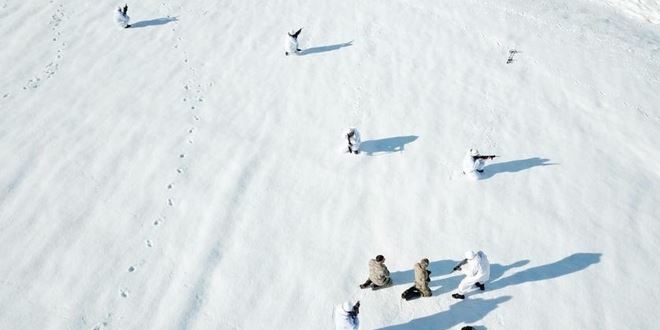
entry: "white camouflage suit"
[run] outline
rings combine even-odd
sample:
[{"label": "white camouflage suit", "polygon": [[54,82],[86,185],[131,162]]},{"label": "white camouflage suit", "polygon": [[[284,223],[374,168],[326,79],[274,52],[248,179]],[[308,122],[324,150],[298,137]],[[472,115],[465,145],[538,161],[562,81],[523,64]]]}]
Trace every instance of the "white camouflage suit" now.
[{"label": "white camouflage suit", "polygon": [[475,284],[478,283],[484,284],[485,281],[489,280],[490,272],[490,265],[486,255],[481,250],[480,252],[475,253],[471,259],[466,252],[467,263],[461,266],[461,272],[465,274],[466,276],[460,283],[458,287],[458,294],[462,295]]},{"label": "white camouflage suit", "polygon": [[361,139],[359,131],[355,128],[350,128],[345,132],[344,136],[345,140],[346,138],[348,143],[349,152],[359,152],[360,150]]},{"label": "white camouflage suit", "polygon": [[475,149],[469,149],[464,157],[462,166],[464,174],[476,174],[475,171],[481,171],[485,165],[484,159],[475,159],[476,156],[479,156],[479,152]]},{"label": "white camouflage suit", "polygon": [[120,27],[124,28],[128,26],[130,18],[128,15],[124,15],[124,14],[121,7],[118,7],[115,11],[115,20]]},{"label": "white camouflage suit", "polygon": [[[288,32],[284,40],[284,45],[285,53],[286,55],[299,54],[299,46],[298,42],[297,37],[294,37],[289,33]],[[296,31],[292,31],[293,34]]]}]

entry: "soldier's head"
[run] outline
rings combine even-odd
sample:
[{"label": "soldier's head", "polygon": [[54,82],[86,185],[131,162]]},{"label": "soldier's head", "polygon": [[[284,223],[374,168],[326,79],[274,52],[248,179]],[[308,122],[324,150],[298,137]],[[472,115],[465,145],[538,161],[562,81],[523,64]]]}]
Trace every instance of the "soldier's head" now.
[{"label": "soldier's head", "polygon": [[377,255],[375,259],[376,261],[381,263],[385,261],[385,257],[382,255]]},{"label": "soldier's head", "polygon": [[470,250],[465,252],[465,258],[469,260],[472,260],[476,255],[476,253],[474,251]]},{"label": "soldier's head", "polygon": [[428,268],[429,263],[429,259],[425,258],[421,260],[420,263],[422,266],[426,268],[427,266]]},{"label": "soldier's head", "polygon": [[345,312],[352,312],[354,304],[352,302],[348,301],[342,304],[342,310]]}]

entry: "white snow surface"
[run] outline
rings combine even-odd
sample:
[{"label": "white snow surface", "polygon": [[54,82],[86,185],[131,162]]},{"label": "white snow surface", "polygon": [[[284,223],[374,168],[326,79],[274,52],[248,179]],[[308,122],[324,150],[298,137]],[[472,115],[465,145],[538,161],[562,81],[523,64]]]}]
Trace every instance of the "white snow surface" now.
[{"label": "white snow surface", "polygon": [[619,11],[630,17],[633,17],[654,24],[660,24],[660,0],[590,0],[596,3],[603,3],[611,7],[615,10]]},{"label": "white snow surface", "polygon": [[[0,329],[332,329],[332,307],[346,300],[361,300],[361,329],[458,329],[466,324],[482,329],[656,329],[660,289],[654,279],[660,271],[660,146],[660,38],[658,1],[520,0],[243,1],[169,0],[128,3],[133,29],[117,29],[112,19],[116,2],[0,0],[0,239]],[[449,272],[468,249],[485,251],[492,264],[486,291],[471,291],[463,302],[450,298],[463,276]],[[413,283],[413,264],[425,256],[430,259],[432,297],[406,302],[399,295]],[[360,290],[357,285],[366,279],[368,259],[384,254],[395,285],[378,291]],[[480,181],[465,180],[460,169],[463,154],[470,147],[501,156],[488,163]],[[362,155],[344,154],[343,130],[354,125],[362,132]],[[286,32],[301,27],[301,56],[285,56],[280,41]],[[643,21],[627,15],[626,8],[650,17]],[[509,50],[518,50],[508,65]]]}]

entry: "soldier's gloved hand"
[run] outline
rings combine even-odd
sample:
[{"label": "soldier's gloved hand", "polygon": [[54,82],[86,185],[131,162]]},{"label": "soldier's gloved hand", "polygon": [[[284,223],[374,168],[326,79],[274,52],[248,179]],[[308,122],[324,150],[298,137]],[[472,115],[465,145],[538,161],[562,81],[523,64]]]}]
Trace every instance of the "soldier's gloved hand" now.
[{"label": "soldier's gloved hand", "polygon": [[457,266],[453,268],[453,271],[457,271],[462,269],[458,266]]}]

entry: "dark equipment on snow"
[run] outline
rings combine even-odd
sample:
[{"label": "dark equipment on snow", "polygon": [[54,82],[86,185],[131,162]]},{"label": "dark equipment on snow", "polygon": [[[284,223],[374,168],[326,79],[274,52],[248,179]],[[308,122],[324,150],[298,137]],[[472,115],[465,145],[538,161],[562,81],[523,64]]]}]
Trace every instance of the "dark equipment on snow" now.
[{"label": "dark equipment on snow", "polygon": [[300,29],[292,34],[290,33],[288,33],[289,36],[295,39],[297,39],[298,36],[301,32],[302,28],[300,28]]},{"label": "dark equipment on snow", "polygon": [[413,286],[409,288],[402,293],[401,297],[407,301],[413,300],[421,297],[421,291],[419,290],[414,286]]},{"label": "dark equipment on snow", "polygon": [[[401,297],[407,301],[416,299],[421,297],[422,295],[421,291],[414,286],[412,286],[406,290],[402,293]],[[430,282],[430,277],[431,271],[427,270],[426,282]]]},{"label": "dark equipment on snow", "polygon": [[512,50],[509,50],[509,56],[506,62],[506,64],[509,64],[513,62],[514,60],[514,55],[520,52],[512,48]]},{"label": "dark equipment on snow", "polygon": [[467,263],[467,259],[464,259],[456,265],[453,269],[451,273],[455,271],[461,270],[461,266],[466,264]]},{"label": "dark equipment on snow", "polygon": [[357,301],[355,305],[353,307],[353,311],[349,312],[349,314],[353,314],[355,315],[359,314],[360,301]]},{"label": "dark equipment on snow", "polygon": [[392,284],[391,279],[387,280],[389,281],[383,285],[379,286],[374,283],[369,279],[368,278],[365,282],[365,283],[359,285],[360,288],[363,289],[370,288],[375,291],[376,290],[390,286]]},{"label": "dark equipment on snow", "polygon": [[475,155],[477,156],[472,156],[474,161],[475,161],[479,159],[493,159],[500,156],[494,155]]}]

